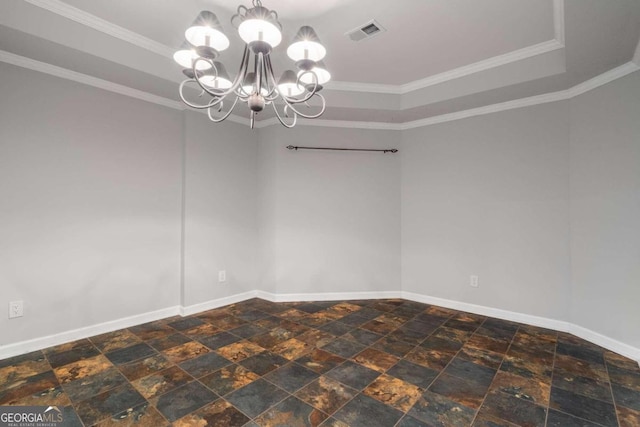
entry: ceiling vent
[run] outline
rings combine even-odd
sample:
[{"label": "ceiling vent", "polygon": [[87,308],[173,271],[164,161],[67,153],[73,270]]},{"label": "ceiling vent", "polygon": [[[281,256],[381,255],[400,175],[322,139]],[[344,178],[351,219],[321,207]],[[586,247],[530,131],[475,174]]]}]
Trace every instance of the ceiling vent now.
[{"label": "ceiling vent", "polygon": [[372,20],[352,30],[344,34],[354,41],[359,41],[370,38],[374,37],[386,31],[376,20]]}]

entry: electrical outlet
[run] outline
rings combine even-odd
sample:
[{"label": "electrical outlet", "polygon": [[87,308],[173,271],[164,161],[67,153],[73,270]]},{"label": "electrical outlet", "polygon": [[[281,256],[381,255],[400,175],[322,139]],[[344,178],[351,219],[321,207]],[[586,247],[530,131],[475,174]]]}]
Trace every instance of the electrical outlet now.
[{"label": "electrical outlet", "polygon": [[469,284],[471,287],[478,288],[479,286],[479,277],[475,275],[471,275]]},{"label": "electrical outlet", "polygon": [[222,270],[218,272],[218,282],[221,283],[226,282],[226,271],[224,270]]},{"label": "electrical outlet", "polygon": [[23,301],[14,301],[9,303],[9,317],[10,319],[14,318],[21,317],[24,315],[24,306]]}]

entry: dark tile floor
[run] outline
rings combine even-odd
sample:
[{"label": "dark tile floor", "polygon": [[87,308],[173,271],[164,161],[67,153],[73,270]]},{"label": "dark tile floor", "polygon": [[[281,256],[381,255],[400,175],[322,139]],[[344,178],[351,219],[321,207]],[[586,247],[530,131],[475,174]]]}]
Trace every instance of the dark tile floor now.
[{"label": "dark tile floor", "polygon": [[69,425],[100,426],[294,426],[373,427],[380,426],[575,427],[640,427],[640,369],[635,362],[567,334],[403,300],[381,300],[338,302],[276,303],[255,299],[184,318],[174,317],[0,361],[0,405],[57,405],[65,408]]}]

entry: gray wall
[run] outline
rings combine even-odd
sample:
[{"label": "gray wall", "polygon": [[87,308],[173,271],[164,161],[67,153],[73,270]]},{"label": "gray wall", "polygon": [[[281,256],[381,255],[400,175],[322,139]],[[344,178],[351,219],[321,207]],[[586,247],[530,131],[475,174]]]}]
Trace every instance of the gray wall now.
[{"label": "gray wall", "polygon": [[[246,126],[227,121],[221,124],[212,124],[204,114],[186,112],[185,131],[186,154],[185,161],[185,222],[184,305],[188,306],[256,289],[257,259],[258,255],[257,190],[257,133]],[[218,273],[221,269],[226,271],[227,279],[225,283],[218,283]]]},{"label": "gray wall", "polygon": [[261,289],[282,294],[302,293],[386,291],[400,289],[400,159],[398,155],[374,153],[317,151],[291,151],[284,148],[289,145],[367,148],[390,148],[398,146],[399,132],[307,127],[300,127],[289,130],[279,126],[261,129],[259,143],[261,195],[262,282]]},{"label": "gray wall", "polygon": [[[420,294],[556,319],[568,319],[570,281],[569,230],[569,183],[568,104],[563,102],[514,110],[417,129],[403,133],[402,152],[402,290]],[[469,287],[469,275],[479,275],[479,288]]]},{"label": "gray wall", "polygon": [[[0,345],[44,336],[177,305],[179,296],[182,119],[180,112],[6,64],[0,64],[0,206]],[[24,318],[7,320],[8,301],[25,300]]]},{"label": "gray wall", "polygon": [[[407,290],[411,292],[572,322],[639,348],[640,336],[632,325],[639,324],[640,194],[640,72],[571,100],[515,110],[402,132],[305,127],[288,130],[277,126],[254,131],[233,123],[212,126],[201,114],[185,113],[0,63],[0,303],[25,300],[25,317],[10,321],[0,314],[0,345],[32,339],[182,304],[193,305],[254,289],[289,294]],[[401,146],[401,155],[285,150],[287,144],[386,148]],[[480,275],[479,289],[468,286],[469,274]],[[227,284],[217,284],[217,272],[227,270]],[[181,287],[181,248],[184,256],[184,281]]]},{"label": "gray wall", "polygon": [[571,213],[573,305],[573,321],[579,325],[636,347],[640,348],[640,232],[640,73],[636,72],[626,77],[571,100]]}]

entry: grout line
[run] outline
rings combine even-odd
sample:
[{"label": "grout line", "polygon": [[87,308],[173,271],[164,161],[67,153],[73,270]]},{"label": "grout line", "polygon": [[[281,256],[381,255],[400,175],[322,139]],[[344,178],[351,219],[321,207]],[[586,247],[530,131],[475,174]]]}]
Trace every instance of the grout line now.
[{"label": "grout line", "polygon": [[556,344],[555,344],[553,361],[552,364],[552,370],[550,386],[549,391],[549,401],[547,405],[547,408],[545,420],[545,426],[549,425],[548,424],[548,420],[550,409],[551,399],[551,395],[553,387],[553,381],[555,373],[555,366],[557,353],[557,349],[559,341],[560,340],[559,335],[557,335]]},{"label": "grout line", "polygon": [[620,420],[618,413],[617,404],[615,397],[613,393],[613,386],[609,372],[609,368],[607,360],[603,352],[603,358],[608,381],[609,385],[609,389],[611,394],[612,402],[614,409],[614,411],[618,425],[619,426],[621,425]]},{"label": "grout line", "polygon": [[[489,394],[492,385],[501,369],[502,365],[503,365],[508,353],[511,348],[516,337],[522,326],[518,326],[518,327],[514,333],[507,349],[503,355],[502,360],[500,364],[496,370],[496,373],[486,393],[480,406],[477,411],[471,424],[475,423],[476,420]],[[512,424],[510,421],[504,420]]]}]

